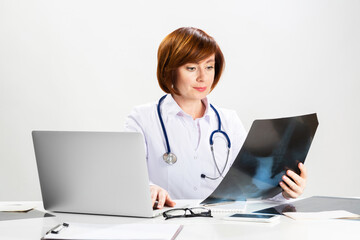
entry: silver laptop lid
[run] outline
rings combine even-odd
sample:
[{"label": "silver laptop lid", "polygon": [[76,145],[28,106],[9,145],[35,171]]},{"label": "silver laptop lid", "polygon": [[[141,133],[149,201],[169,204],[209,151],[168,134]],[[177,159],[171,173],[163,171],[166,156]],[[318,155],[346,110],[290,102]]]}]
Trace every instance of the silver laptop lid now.
[{"label": "silver laptop lid", "polygon": [[149,182],[145,154],[145,148],[142,134],[133,132],[73,132],[51,131],[33,131],[32,133],[44,208],[51,211],[81,213],[117,215],[145,217],[152,217],[153,213],[151,204]]}]

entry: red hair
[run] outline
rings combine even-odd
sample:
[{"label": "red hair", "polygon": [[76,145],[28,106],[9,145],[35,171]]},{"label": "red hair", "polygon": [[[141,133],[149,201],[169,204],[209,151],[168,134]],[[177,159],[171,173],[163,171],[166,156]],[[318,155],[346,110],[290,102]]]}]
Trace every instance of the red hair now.
[{"label": "red hair", "polygon": [[213,83],[210,90],[213,90],[217,84],[223,71],[225,63],[224,57],[218,45],[214,39],[202,30],[190,27],[183,27],[185,28],[180,28],[174,31],[164,38],[159,47],[158,52],[158,57],[157,76],[160,87],[164,92],[179,95],[179,92],[174,88],[176,79],[176,69],[187,63],[197,63],[215,53],[215,74]]}]

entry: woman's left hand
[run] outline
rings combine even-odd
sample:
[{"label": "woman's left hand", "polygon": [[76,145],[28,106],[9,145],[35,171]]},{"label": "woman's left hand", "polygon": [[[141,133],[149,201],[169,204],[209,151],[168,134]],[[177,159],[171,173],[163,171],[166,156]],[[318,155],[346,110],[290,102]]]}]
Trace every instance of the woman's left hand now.
[{"label": "woman's left hand", "polygon": [[283,182],[280,182],[280,185],[283,190],[282,194],[286,199],[295,198],[299,197],[303,192],[306,186],[307,176],[307,170],[303,163],[299,163],[298,166],[300,170],[300,175],[296,174],[296,173],[290,170],[287,170],[286,174],[282,178]]}]

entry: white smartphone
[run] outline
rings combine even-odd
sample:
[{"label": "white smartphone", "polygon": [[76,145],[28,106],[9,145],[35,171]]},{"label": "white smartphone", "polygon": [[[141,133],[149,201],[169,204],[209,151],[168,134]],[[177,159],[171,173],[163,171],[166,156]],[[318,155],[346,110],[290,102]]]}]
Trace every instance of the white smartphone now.
[{"label": "white smartphone", "polygon": [[268,223],[276,221],[280,219],[279,215],[260,214],[232,214],[234,215],[227,216],[222,219],[227,220],[238,221],[257,222],[264,222]]}]

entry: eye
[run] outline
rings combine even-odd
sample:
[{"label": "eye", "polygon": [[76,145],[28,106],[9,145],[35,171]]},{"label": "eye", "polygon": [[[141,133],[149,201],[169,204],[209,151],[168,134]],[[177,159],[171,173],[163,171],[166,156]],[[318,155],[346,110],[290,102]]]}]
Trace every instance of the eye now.
[{"label": "eye", "polygon": [[194,67],[186,67],[187,70],[191,71],[195,71],[197,69]]},{"label": "eye", "polygon": [[207,66],[206,68],[207,70],[211,70],[214,69],[214,66]]}]

